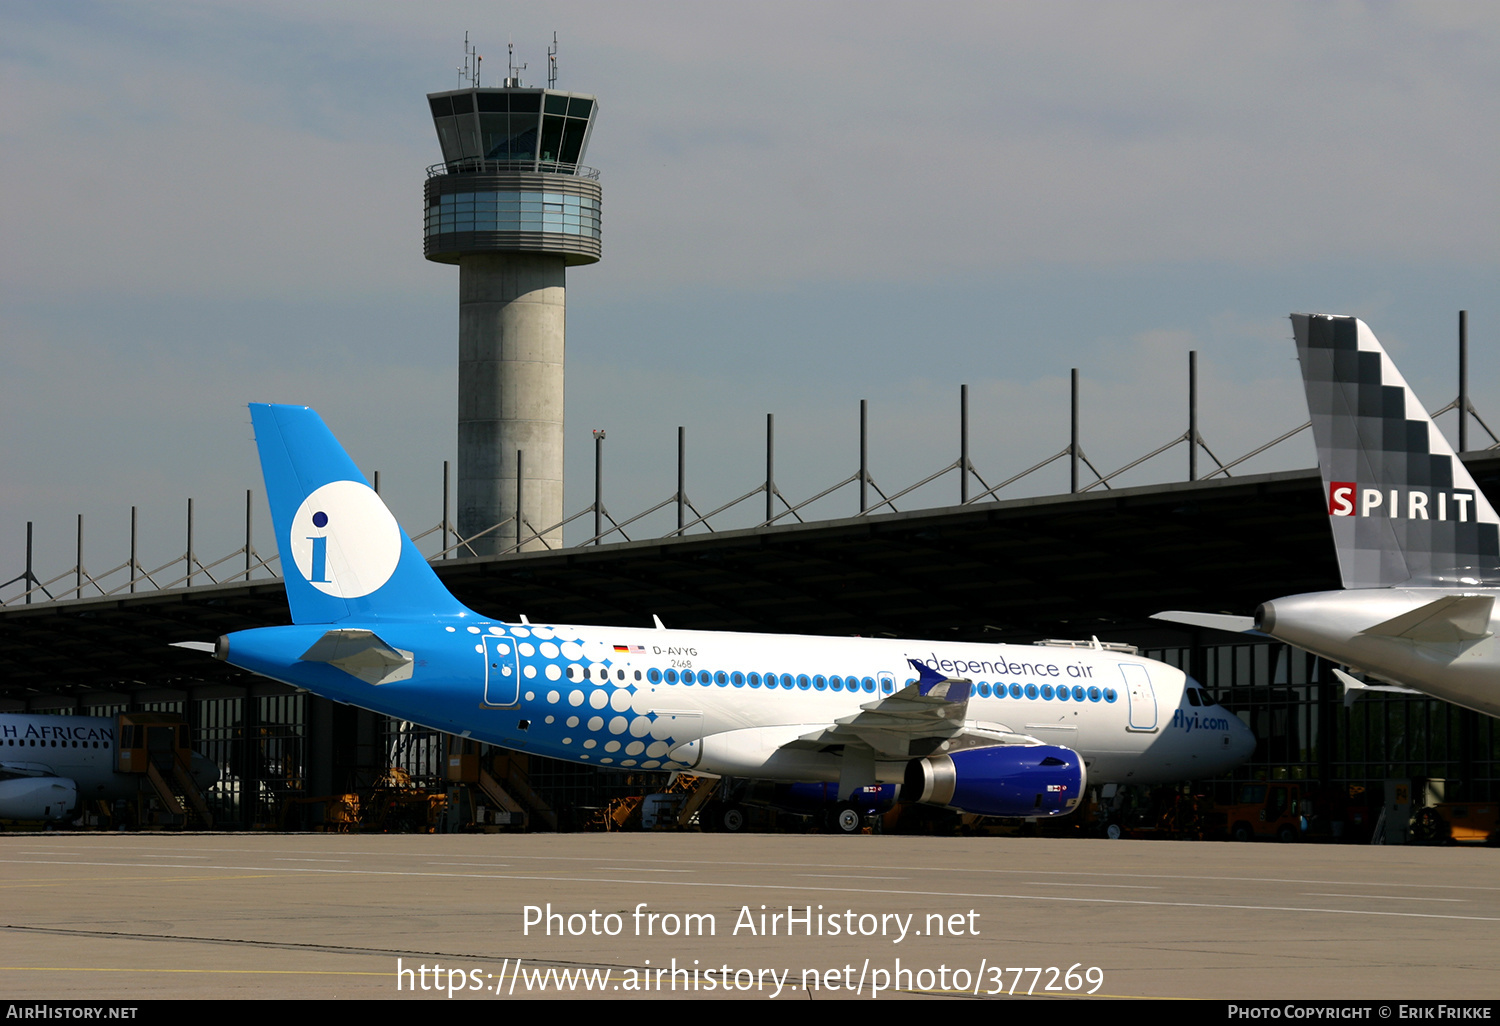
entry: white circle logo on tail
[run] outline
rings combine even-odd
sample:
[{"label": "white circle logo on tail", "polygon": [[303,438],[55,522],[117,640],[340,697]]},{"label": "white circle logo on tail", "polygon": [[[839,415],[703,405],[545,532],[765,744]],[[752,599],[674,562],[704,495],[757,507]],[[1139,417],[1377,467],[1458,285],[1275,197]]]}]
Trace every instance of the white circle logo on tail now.
[{"label": "white circle logo on tail", "polygon": [[343,598],[358,598],[376,591],[389,580],[399,563],[402,547],[401,529],[378,495],[364,483],[347,480],[332,482],[313,491],[296,511],[290,531],[290,551],[300,575],[320,592]]}]

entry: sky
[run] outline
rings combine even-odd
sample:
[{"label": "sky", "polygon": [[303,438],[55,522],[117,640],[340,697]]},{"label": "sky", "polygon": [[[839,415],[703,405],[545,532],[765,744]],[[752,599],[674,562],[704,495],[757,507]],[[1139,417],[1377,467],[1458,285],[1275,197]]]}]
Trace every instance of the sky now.
[{"label": "sky", "polygon": [[[547,44],[558,33],[560,88],[598,95],[600,110],[585,161],[602,171],[604,259],[568,275],[567,511],[592,502],[594,429],[606,429],[604,504],[621,520],[673,494],[678,426],[686,428],[688,495],[706,512],[763,480],[766,413],[775,413],[777,486],[797,503],[857,470],[859,400],[869,400],[871,472],[889,493],[957,458],[959,386],[970,386],[970,457],[992,485],[1067,445],[1069,369],[1080,369],[1083,450],[1106,474],[1186,430],[1188,351],[1199,352],[1200,431],[1220,459],[1233,459],[1306,420],[1287,313],[1311,310],[1364,317],[1431,409],[1455,397],[1457,311],[1469,310],[1472,394],[1481,414],[1500,432],[1500,7],[1465,3],[791,3],[25,2],[0,0],[0,582],[23,570],[26,522],[35,522],[36,569],[44,579],[73,567],[77,515],[85,517],[85,566],[96,573],[126,560],[131,506],[139,511],[141,560],[155,567],[184,550],[187,498],[195,499],[195,550],[206,563],[242,543],[245,489],[255,489],[256,546],[272,548],[245,403],[294,402],[317,407],[413,535],[439,522],[442,462],[456,453],[457,269],[422,259],[422,181],[440,155],[424,94],[458,87],[465,31],[484,57],[485,84],[498,84],[511,40],[524,85],[544,85]],[[1243,466],[1247,472],[1314,466],[1306,433]],[[1181,446],[1118,479],[1122,485],[1184,479],[1187,453]],[[1001,493],[1026,496],[1067,489],[1060,462]],[[900,507],[949,505],[959,490],[950,474]],[[808,516],[852,515],[858,500],[850,487],[809,509]]]}]

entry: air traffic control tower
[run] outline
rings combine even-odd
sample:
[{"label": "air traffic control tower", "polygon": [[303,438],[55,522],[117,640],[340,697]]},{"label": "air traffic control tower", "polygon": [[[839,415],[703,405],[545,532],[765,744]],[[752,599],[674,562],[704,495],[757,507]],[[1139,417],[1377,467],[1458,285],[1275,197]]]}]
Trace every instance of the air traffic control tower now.
[{"label": "air traffic control tower", "polygon": [[[500,88],[467,87],[428,95],[444,161],[427,169],[424,249],[426,259],[459,266],[458,464],[456,529],[480,555],[506,550],[522,539],[524,549],[560,548],[563,516],[565,269],[601,259],[599,172],[582,164],[597,108],[594,96],[524,86],[513,76]],[[480,535],[518,513],[521,520]]]}]

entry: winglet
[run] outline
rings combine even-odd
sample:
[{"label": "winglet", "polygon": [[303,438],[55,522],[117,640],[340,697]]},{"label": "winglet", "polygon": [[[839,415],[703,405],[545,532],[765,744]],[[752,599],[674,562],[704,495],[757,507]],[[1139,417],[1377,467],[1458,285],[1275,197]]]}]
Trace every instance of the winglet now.
[{"label": "winglet", "polygon": [[945,677],[918,660],[909,658],[908,662],[918,672],[919,678],[916,684],[919,694],[925,697],[939,698],[952,703],[966,702],[970,696],[971,681]]}]

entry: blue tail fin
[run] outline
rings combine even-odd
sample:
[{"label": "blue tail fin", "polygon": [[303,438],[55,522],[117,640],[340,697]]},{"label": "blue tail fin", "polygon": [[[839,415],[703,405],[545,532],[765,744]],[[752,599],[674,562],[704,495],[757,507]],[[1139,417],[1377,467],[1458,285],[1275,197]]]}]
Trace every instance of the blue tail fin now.
[{"label": "blue tail fin", "polygon": [[374,620],[407,620],[467,614],[469,610],[453,598],[315,411],[305,407],[251,403],[250,408],[293,622],[301,625]]}]

